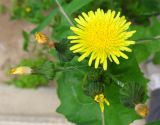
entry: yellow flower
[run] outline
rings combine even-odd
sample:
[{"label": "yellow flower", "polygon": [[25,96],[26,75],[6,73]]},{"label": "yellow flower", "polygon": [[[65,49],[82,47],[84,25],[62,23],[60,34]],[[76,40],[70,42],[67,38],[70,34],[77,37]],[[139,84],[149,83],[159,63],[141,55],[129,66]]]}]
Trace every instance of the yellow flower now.
[{"label": "yellow flower", "polygon": [[99,102],[99,105],[102,113],[103,111],[104,113],[104,103],[105,103],[109,106],[110,105],[109,101],[105,98],[103,94],[98,94],[100,95],[96,95],[94,99],[98,104]]},{"label": "yellow flower", "polygon": [[92,63],[95,59],[95,68],[98,68],[99,64],[102,64],[104,70],[107,70],[107,63],[108,59],[112,62],[113,60],[116,64],[120,63],[117,57],[122,57],[126,59],[128,59],[128,57],[123,51],[131,52],[132,51],[128,46],[136,43],[133,41],[127,39],[132,36],[135,32],[136,31],[127,31],[131,23],[132,22],[126,22],[126,20],[124,16],[120,17],[120,13],[119,11],[117,15],[114,11],[109,10],[105,13],[103,10],[99,9],[98,8],[96,12],[91,11],[87,13],[82,12],[82,16],[77,16],[79,17],[74,19],[77,23],[77,25],[75,26],[71,26],[70,28],[74,33],[76,35],[68,36],[68,37],[74,45],[69,49],[74,53],[78,53],[83,54],[79,57],[78,61],[82,61],[85,58],[90,56],[90,58],[88,64],[90,67]]},{"label": "yellow flower", "polygon": [[38,43],[43,44],[48,44],[49,40],[47,36],[40,32],[37,32],[35,35],[35,39]]},{"label": "yellow flower", "polygon": [[26,7],[25,10],[28,14],[29,13],[32,11],[32,8],[30,7]]},{"label": "yellow flower", "polygon": [[136,113],[142,117],[146,117],[148,115],[149,111],[148,106],[144,104],[137,104],[135,107],[135,109]]},{"label": "yellow flower", "polygon": [[30,67],[25,66],[21,66],[19,67],[18,67],[11,69],[10,73],[13,74],[23,75],[24,74],[31,74],[32,70]]}]

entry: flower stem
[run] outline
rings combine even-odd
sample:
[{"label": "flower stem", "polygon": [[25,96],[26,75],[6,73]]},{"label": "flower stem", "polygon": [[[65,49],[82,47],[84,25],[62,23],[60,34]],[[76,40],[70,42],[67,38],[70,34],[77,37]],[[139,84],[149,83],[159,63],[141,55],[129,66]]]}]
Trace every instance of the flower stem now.
[{"label": "flower stem", "polygon": [[55,1],[57,4],[60,11],[64,16],[67,20],[70,25],[73,26],[74,24],[73,23],[68,16],[61,5],[58,0],[55,0]]},{"label": "flower stem", "polygon": [[137,41],[136,44],[140,44],[147,43],[154,40],[160,40],[160,36],[155,36],[157,37],[143,39],[135,40]]},{"label": "flower stem", "polygon": [[109,77],[110,78],[118,85],[121,87],[125,86],[124,85],[124,83],[118,80],[115,76],[108,72],[107,74]]},{"label": "flower stem", "polygon": [[103,125],[105,125],[104,112],[101,112],[102,124]]}]

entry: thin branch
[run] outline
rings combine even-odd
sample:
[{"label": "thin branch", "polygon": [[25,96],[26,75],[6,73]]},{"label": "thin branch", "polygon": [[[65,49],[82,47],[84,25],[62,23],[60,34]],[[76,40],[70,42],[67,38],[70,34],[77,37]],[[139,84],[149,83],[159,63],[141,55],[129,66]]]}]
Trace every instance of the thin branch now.
[{"label": "thin branch", "polygon": [[57,4],[60,11],[64,16],[67,20],[72,27],[74,25],[72,21],[71,21],[69,17],[66,13],[61,5],[58,0],[55,0],[55,1]]}]

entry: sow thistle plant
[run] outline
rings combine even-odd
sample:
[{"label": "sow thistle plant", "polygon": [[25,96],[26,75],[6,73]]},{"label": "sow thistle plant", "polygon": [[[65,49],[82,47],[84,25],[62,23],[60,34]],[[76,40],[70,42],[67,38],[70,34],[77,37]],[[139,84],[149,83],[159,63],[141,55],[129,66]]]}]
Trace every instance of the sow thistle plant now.
[{"label": "sow thistle plant", "polygon": [[49,81],[55,79],[58,85],[57,90],[58,96],[61,102],[60,106],[57,108],[57,112],[64,114],[66,118],[70,121],[80,125],[128,125],[136,119],[148,117],[147,116],[149,112],[145,102],[147,98],[146,92],[146,88],[148,80],[144,77],[138,65],[134,50],[137,45],[136,40],[131,38],[137,31],[130,27],[131,23],[123,16],[118,12],[111,10],[106,11],[100,8],[95,11],[83,12],[72,21],[67,14],[59,2],[55,0],[60,11],[71,26],[66,30],[71,33],[62,40],[53,41],[46,35],[37,31],[35,34],[35,41],[49,51],[47,52],[54,55],[54,61],[48,60],[44,61],[41,65],[33,66],[24,65],[11,70],[11,74],[17,75],[38,74],[45,77]]}]

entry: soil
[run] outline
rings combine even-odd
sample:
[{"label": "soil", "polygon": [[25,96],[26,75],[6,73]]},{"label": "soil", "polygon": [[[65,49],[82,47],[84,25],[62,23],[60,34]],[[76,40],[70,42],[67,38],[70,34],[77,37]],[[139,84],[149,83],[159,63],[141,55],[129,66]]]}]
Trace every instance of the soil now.
[{"label": "soil", "polygon": [[[7,10],[7,12],[5,13],[0,15],[0,82],[3,82],[7,80],[8,76],[8,72],[10,68],[15,66],[22,58],[29,56],[28,53],[22,50],[22,41],[23,43],[22,32],[23,30],[28,31],[29,31],[34,28],[34,25],[32,25],[22,20],[11,20],[10,15]],[[0,3],[0,4],[4,5],[9,9],[11,5],[11,1],[9,0],[1,0]]]}]

